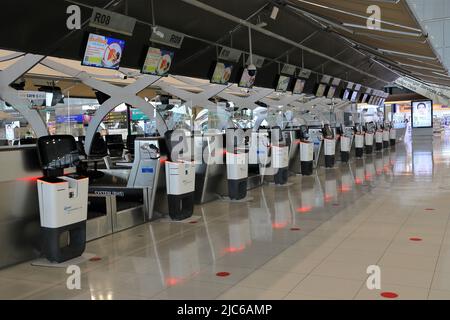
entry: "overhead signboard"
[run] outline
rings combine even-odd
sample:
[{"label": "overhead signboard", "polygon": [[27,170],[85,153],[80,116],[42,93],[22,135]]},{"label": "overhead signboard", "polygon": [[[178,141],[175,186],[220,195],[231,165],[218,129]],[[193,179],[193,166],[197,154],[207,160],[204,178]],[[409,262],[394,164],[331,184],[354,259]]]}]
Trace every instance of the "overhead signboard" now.
[{"label": "overhead signboard", "polygon": [[291,75],[292,76],[294,75],[296,70],[296,66],[289,64],[284,64],[282,69],[281,72],[283,74]]},{"label": "overhead signboard", "polygon": [[309,78],[311,74],[311,70],[305,69],[300,69],[299,74],[298,72],[298,77],[302,78],[307,79]]},{"label": "overhead signboard", "polygon": [[[253,63],[257,68],[261,68],[263,66],[265,58],[254,54],[252,55],[253,59]],[[249,55],[246,62],[247,65],[251,64],[250,57],[250,55]]]},{"label": "overhead signboard", "polygon": [[420,82],[408,77],[399,77],[394,83],[419,94],[429,99],[433,100],[434,103],[439,104],[446,105],[450,105],[450,90],[446,89]]},{"label": "overhead signboard", "polygon": [[133,33],[134,28],[136,23],[136,19],[128,16],[107,10],[98,7],[94,7],[89,23],[89,26],[92,27],[131,36]]},{"label": "overhead signboard", "polygon": [[224,60],[234,62],[238,62],[242,54],[243,53],[239,50],[228,47],[223,46],[219,54],[218,58]]},{"label": "overhead signboard", "polygon": [[156,26],[152,28],[152,32],[150,37],[150,41],[177,48],[180,48],[184,39],[184,34],[181,33],[170,29],[159,26]]}]

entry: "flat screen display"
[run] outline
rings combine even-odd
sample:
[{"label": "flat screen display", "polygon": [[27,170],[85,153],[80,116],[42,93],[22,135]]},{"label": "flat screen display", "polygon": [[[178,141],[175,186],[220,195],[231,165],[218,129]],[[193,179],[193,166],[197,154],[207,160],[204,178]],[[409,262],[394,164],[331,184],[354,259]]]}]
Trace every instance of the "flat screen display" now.
[{"label": "flat screen display", "polygon": [[255,74],[252,76],[250,75],[247,68],[245,68],[242,74],[241,78],[239,82],[239,87],[250,88],[252,88],[255,82],[256,78],[256,71]]},{"label": "flat screen display", "polygon": [[149,47],[146,56],[144,64],[142,69],[142,73],[146,74],[150,74],[154,75],[163,76],[167,75],[172,64],[174,53],[170,51],[157,48]]},{"label": "flat screen display", "polygon": [[276,87],[276,91],[281,92],[286,92],[289,86],[291,79],[290,77],[282,75],[280,75],[278,79],[277,85]]},{"label": "flat screen display", "polygon": [[211,80],[211,83],[220,84],[228,84],[229,81],[232,73],[233,67],[233,65],[228,63],[217,62],[215,67],[213,73]]},{"label": "flat screen display", "polygon": [[323,97],[326,89],[327,87],[327,85],[322,83],[321,84],[320,83],[316,92],[316,97]]},{"label": "flat screen display", "polygon": [[361,103],[366,103],[368,98],[369,97],[367,93],[366,93],[362,96]]},{"label": "flat screen display", "polygon": [[104,36],[90,33],[89,36],[86,47],[84,57],[82,61],[82,65],[102,68],[113,69],[118,69],[122,57],[125,44],[125,41],[122,40]]},{"label": "flat screen display", "polygon": [[352,95],[351,96],[351,102],[356,102],[357,96],[359,92],[357,91],[353,91]]},{"label": "flat screen display", "polygon": [[328,90],[327,97],[329,99],[333,98],[335,94],[337,87],[333,86],[330,86]]},{"label": "flat screen display", "polygon": [[296,79],[296,81],[293,90],[293,94],[302,94],[304,89],[306,80],[302,79]]},{"label": "flat screen display", "polygon": [[343,94],[342,99],[343,100],[349,100],[350,92],[350,90],[348,89],[346,89]]}]

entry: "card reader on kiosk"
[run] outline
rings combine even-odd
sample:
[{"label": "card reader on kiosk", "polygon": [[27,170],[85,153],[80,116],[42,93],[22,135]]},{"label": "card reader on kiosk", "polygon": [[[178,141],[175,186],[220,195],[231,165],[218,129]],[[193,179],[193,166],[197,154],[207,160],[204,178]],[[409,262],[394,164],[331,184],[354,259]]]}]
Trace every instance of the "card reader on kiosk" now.
[{"label": "card reader on kiosk", "polygon": [[243,131],[235,128],[230,128],[226,130],[226,163],[227,171],[228,195],[231,200],[239,200],[244,199],[247,195],[247,190],[248,168],[249,157],[247,145],[248,142]]},{"label": "card reader on kiosk", "polygon": [[[178,131],[169,130],[164,135],[168,150],[167,161],[165,162],[166,182],[169,215],[172,220],[182,220],[191,217],[193,213],[195,192],[195,165],[191,158],[186,156],[184,151],[188,150],[187,143],[187,137],[183,131]],[[182,132],[184,134],[177,134]]]},{"label": "card reader on kiosk", "polygon": [[355,142],[355,156],[358,158],[362,158],[364,153],[365,138],[365,134],[361,125],[362,124],[357,124],[354,126]]},{"label": "card reader on kiosk", "polygon": [[325,124],[322,129],[322,133],[324,142],[325,168],[331,168],[334,166],[335,162],[335,156],[336,142],[334,133],[329,124]]},{"label": "card reader on kiosk", "polygon": [[313,171],[314,163],[314,143],[310,139],[308,129],[306,125],[302,125],[300,128],[300,147],[301,169],[301,174],[307,176],[312,175]]},{"label": "card reader on kiosk", "polygon": [[[77,174],[70,174],[64,175],[64,169],[78,166],[80,160],[76,142],[73,136],[68,135],[41,136],[37,142],[37,149],[44,176],[37,180],[41,229],[42,235],[42,254],[50,261],[60,263],[81,256],[85,249],[86,237],[86,228],[88,197],[88,178]],[[69,236],[69,244],[61,248],[60,241],[60,235],[67,232]]]}]

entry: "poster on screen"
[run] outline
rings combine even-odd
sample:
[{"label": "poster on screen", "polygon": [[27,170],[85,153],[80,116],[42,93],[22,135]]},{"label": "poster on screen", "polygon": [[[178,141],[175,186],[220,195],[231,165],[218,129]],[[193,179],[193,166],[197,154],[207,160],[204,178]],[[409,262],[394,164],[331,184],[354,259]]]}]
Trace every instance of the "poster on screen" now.
[{"label": "poster on screen", "polygon": [[412,128],[433,128],[433,102],[430,100],[421,100],[419,101],[412,101],[412,106],[411,110],[412,114],[411,119],[412,117]]}]

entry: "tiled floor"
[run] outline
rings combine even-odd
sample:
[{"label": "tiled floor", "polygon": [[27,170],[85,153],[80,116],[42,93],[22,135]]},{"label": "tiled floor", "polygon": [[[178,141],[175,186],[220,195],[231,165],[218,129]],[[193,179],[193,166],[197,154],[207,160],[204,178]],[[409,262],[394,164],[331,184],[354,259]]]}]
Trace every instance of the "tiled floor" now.
[{"label": "tiled floor", "polygon": [[[198,224],[172,223],[157,221],[91,242],[87,246],[87,251],[100,256],[102,260],[82,263],[81,290],[68,290],[66,284],[67,275],[64,269],[33,267],[27,263],[0,271],[0,298],[22,299],[384,299],[381,292],[392,292],[398,295],[397,299],[450,299],[450,228],[449,224],[450,166],[450,138],[435,138],[433,145],[421,143],[415,145],[400,143],[395,150],[389,150],[369,156],[362,160],[354,160],[348,165],[338,163],[334,169],[319,169],[317,175],[311,177],[291,176],[291,186],[281,187],[269,185],[250,191],[251,201],[243,203],[216,201],[195,208],[195,214],[202,217]],[[381,271],[381,290],[369,290],[366,285],[367,267],[378,264]]]}]

